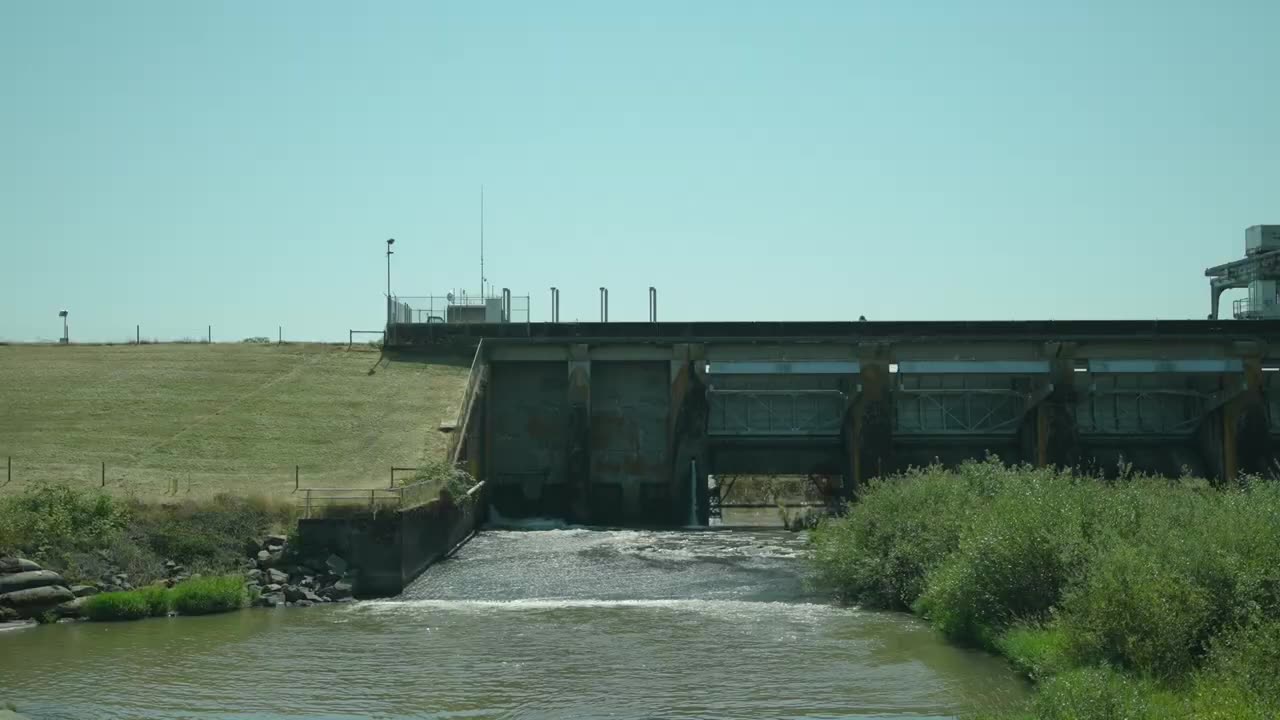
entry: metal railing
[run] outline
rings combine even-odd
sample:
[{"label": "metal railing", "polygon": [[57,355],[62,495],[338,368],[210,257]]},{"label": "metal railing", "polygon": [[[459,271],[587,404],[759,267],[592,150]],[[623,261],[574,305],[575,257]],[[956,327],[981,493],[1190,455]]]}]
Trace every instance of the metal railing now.
[{"label": "metal railing", "polygon": [[1255,319],[1280,315],[1280,309],[1275,302],[1265,302],[1249,297],[1235,299],[1232,304],[1233,316],[1237,319]]},{"label": "metal railing", "polygon": [[338,507],[367,511],[375,513],[381,510],[401,510],[424,504],[438,497],[441,486],[441,482],[432,480],[415,483],[395,488],[309,488],[300,490],[299,502],[302,506],[304,518],[310,518],[323,509]]},{"label": "metal railing", "polygon": [[528,295],[516,296],[505,290],[501,294],[469,295],[462,292],[441,296],[397,296],[392,299],[396,310],[392,313],[395,322],[406,324],[423,324],[436,323],[445,324],[498,322],[503,323],[529,323],[531,299]]},{"label": "metal railing", "polygon": [[469,429],[469,425],[472,414],[472,408],[478,393],[485,367],[484,358],[485,348],[483,338],[476,350],[468,377],[468,381],[465,389],[454,426],[448,437],[446,456],[456,466],[460,460],[459,454],[462,446],[462,441]]}]

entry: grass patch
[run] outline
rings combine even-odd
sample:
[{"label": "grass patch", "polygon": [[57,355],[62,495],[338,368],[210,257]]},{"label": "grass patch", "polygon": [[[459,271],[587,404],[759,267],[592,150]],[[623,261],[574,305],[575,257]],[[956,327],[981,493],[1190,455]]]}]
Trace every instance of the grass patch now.
[{"label": "grass patch", "polygon": [[243,607],[247,600],[242,578],[234,575],[227,576],[194,578],[172,588],[173,607],[182,615],[200,615],[231,611]]},{"label": "grass patch", "polygon": [[825,521],[812,535],[813,558],[819,579],[843,598],[876,607],[915,610],[955,642],[997,651],[1041,684],[1032,712],[1043,718],[1280,717],[1280,649],[1280,495],[1280,485],[1251,480],[1219,490],[1199,480],[1126,477],[1113,482],[1056,471],[1005,467],[989,462],[968,464],[955,471],[931,468],[871,483],[845,517]]},{"label": "grass patch", "polygon": [[104,461],[108,491],[118,496],[208,498],[219,493],[289,496],[294,491],[294,466],[300,464],[303,487],[386,487],[388,463],[406,467],[443,453],[446,437],[434,428],[439,419],[455,415],[467,378],[468,366],[312,344],[167,344],[103,346],[11,345],[0,349],[0,457],[13,456],[13,482],[0,493],[11,493],[32,482],[73,482],[83,487],[98,486]]},{"label": "grass patch", "polygon": [[82,606],[82,614],[87,618],[94,621],[120,621],[141,619],[151,616],[151,609],[145,596],[139,591],[126,591],[97,594],[89,597]]}]

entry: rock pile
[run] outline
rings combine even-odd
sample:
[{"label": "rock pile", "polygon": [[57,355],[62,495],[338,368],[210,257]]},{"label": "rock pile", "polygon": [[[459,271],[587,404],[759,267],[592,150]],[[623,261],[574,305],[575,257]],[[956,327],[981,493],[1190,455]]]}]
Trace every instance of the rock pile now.
[{"label": "rock pile", "polygon": [[57,611],[63,606],[75,602],[78,597],[58,573],[42,569],[39,565],[29,559],[10,557],[0,557],[0,622],[34,618],[50,611]]},{"label": "rock pile", "polygon": [[273,534],[264,539],[253,557],[245,561],[245,577],[247,590],[258,596],[254,604],[260,607],[306,607],[321,603],[349,601],[353,599],[354,580],[346,562],[336,554],[324,559],[299,557],[288,548],[286,537]]}]

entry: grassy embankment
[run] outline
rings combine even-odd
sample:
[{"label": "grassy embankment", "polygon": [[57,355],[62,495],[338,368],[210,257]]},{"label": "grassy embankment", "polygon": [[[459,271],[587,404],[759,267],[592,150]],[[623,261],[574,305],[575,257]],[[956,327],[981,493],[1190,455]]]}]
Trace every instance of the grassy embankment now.
[{"label": "grassy embankment", "polygon": [[1204,481],[1127,478],[1111,483],[1048,470],[1006,469],[992,463],[973,463],[953,472],[932,468],[872,483],[846,517],[827,521],[813,535],[814,559],[820,578],[848,600],[875,607],[911,610],[926,618],[952,641],[1001,653],[1038,683],[1036,697],[1024,716],[1057,720],[1205,718],[1270,720],[1280,716],[1280,484],[1257,481],[1225,489],[1210,488]]},{"label": "grassy embankment", "polygon": [[436,430],[439,421],[456,413],[468,372],[467,361],[444,364],[326,345],[229,343],[95,346],[0,345],[0,485],[5,484],[5,457],[13,457],[13,483],[0,488],[0,495],[18,492],[25,486],[50,481],[98,487],[104,461],[108,492],[157,500],[178,497],[209,498],[220,493],[286,496],[294,490],[294,465],[300,465],[301,487],[387,487],[390,465],[412,467],[442,452],[446,438]]}]

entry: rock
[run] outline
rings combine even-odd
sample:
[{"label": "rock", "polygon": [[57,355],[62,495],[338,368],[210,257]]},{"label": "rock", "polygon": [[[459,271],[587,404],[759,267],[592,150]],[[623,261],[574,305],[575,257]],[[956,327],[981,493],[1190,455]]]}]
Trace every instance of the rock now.
[{"label": "rock", "polygon": [[112,577],[117,583],[123,585],[129,579],[129,575],[126,573],[118,573]]},{"label": "rock", "polygon": [[45,570],[34,570],[0,575],[0,594],[21,590],[52,585],[65,585],[63,578],[57,573]]},{"label": "rock", "polygon": [[265,549],[278,549],[284,546],[287,541],[287,537],[283,535],[268,535],[264,540],[262,546]]},{"label": "rock", "polygon": [[273,568],[266,571],[266,576],[270,583],[279,584],[284,584],[288,582],[289,576],[285,573],[279,570]]},{"label": "rock", "polygon": [[325,600],[316,594],[316,593],[309,589],[303,589],[303,596],[305,600],[314,603],[320,603]]},{"label": "rock", "polygon": [[257,559],[259,563],[263,563],[269,560],[271,556],[270,552],[266,550],[260,550],[257,554]]},{"label": "rock", "polygon": [[258,569],[253,569],[245,573],[245,577],[251,582],[259,582],[263,577],[263,572]]},{"label": "rock", "polygon": [[186,571],[184,566],[180,565],[175,565],[173,568],[169,569],[169,573],[174,576],[178,575],[185,574]]},{"label": "rock", "polygon": [[[101,588],[103,592],[119,592],[123,590],[120,586],[112,583],[102,583],[102,588]],[[173,582],[171,580],[167,582]]]},{"label": "rock", "polygon": [[4,623],[13,622],[21,619],[16,610],[8,607],[0,606],[0,624]]},{"label": "rock", "polygon": [[79,598],[94,595],[99,592],[98,588],[91,585],[74,585],[69,588],[75,597]]},{"label": "rock", "polygon": [[[259,554],[258,566],[263,569],[274,567],[279,565],[283,557],[282,553],[278,551],[274,552],[261,551]],[[267,553],[264,559],[263,553]]]},{"label": "rock", "polygon": [[261,594],[262,590],[261,586],[255,583],[246,583],[245,590],[252,595],[257,594]]},{"label": "rock", "polygon": [[176,567],[177,567],[177,563],[171,559],[167,559],[164,563],[165,568],[171,570]]},{"label": "rock", "polygon": [[68,588],[61,586],[43,586],[10,592],[0,596],[0,606],[12,608],[21,617],[32,617],[63,603],[73,600],[74,596]]},{"label": "rock", "polygon": [[283,593],[273,593],[263,596],[271,603],[268,607],[274,607],[286,604],[286,599]]},{"label": "rock", "polygon": [[266,586],[265,590],[270,593],[275,593],[283,591],[283,586],[277,583],[273,583]]},{"label": "rock", "polygon": [[347,562],[342,558],[334,554],[331,554],[326,561],[325,564],[329,571],[334,574],[340,575],[347,571],[348,566]]},{"label": "rock", "polygon": [[42,570],[41,566],[33,561],[24,558],[10,557],[0,557],[0,574],[5,574],[37,571]]},{"label": "rock", "polygon": [[294,605],[297,607],[310,607],[315,603],[311,600],[307,599],[302,599],[295,602]]},{"label": "rock", "polygon": [[315,577],[308,575],[302,578],[302,580],[298,583],[301,587],[310,588],[316,588]]},{"label": "rock", "polygon": [[306,597],[304,590],[294,585],[287,585],[284,589],[284,595],[288,602],[295,602]]},{"label": "rock", "polygon": [[135,587],[130,583],[126,581],[121,584],[121,588],[126,591],[135,589]]},{"label": "rock", "polygon": [[352,597],[353,589],[350,583],[340,581],[331,586],[320,591],[320,595],[331,600],[339,600]]},{"label": "rock", "polygon": [[89,598],[86,597],[78,597],[70,601],[65,602],[57,606],[53,611],[59,618],[76,618],[81,617],[83,607]]}]

